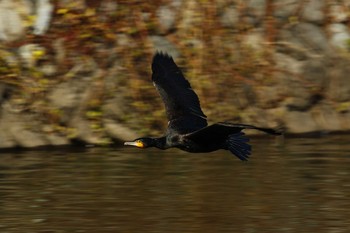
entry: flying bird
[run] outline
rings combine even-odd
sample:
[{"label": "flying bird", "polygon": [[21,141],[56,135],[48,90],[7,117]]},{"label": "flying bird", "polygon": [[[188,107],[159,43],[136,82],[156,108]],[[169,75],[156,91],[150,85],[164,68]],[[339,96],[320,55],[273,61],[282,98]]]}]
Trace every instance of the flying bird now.
[{"label": "flying bird", "polygon": [[141,148],[155,147],[161,149],[166,149],[174,147],[188,152],[197,153],[211,152],[221,149],[228,150],[242,161],[246,161],[251,153],[251,145],[248,144],[249,139],[241,130],[248,129],[258,130],[273,135],[280,135],[281,133],[276,130],[269,128],[264,128],[246,124],[237,124],[226,122],[219,122],[208,126],[207,119],[200,106],[200,102],[198,97],[191,87],[190,83],[188,82],[179,68],[175,63],[172,57],[165,53],[158,52],[153,56],[152,69],[152,80],[164,103],[168,122],[168,126],[164,136],[160,137],[144,137],[138,138],[133,141],[125,142],[124,145],[135,146]]}]

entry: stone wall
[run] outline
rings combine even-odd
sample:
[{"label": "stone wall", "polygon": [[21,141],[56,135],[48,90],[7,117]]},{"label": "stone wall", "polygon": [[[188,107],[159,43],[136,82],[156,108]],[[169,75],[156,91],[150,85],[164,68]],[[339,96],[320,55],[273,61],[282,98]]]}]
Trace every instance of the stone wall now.
[{"label": "stone wall", "polygon": [[150,63],[153,52],[157,50],[165,51],[172,55],[181,66],[200,98],[203,110],[208,115],[210,122],[228,120],[270,127],[284,127],[287,134],[318,132],[350,131],[350,99],[349,60],[350,37],[349,24],[350,0],[273,0],[221,1],[176,0],[166,1],[158,0],[151,4],[147,1],[141,1],[137,4],[109,0],[99,1],[60,1],[54,4],[46,0],[34,1],[24,0],[19,1],[1,0],[0,5],[0,148],[29,147],[77,143],[88,144],[107,144],[133,138],[142,133],[159,134],[166,125],[163,107],[150,81]]}]

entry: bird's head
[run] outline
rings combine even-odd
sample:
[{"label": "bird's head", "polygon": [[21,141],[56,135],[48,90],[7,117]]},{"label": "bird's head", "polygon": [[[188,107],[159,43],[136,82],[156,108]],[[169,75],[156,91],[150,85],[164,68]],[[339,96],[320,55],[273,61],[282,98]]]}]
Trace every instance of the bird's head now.
[{"label": "bird's head", "polygon": [[140,148],[146,148],[155,146],[155,143],[153,138],[139,138],[137,139],[133,140],[135,141],[124,142],[124,145],[133,146]]}]

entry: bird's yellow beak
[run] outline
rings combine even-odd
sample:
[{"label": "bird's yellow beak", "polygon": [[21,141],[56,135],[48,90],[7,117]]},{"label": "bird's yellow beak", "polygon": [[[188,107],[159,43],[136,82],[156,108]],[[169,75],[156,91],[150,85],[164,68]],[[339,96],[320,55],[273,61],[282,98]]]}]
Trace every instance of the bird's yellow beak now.
[{"label": "bird's yellow beak", "polygon": [[133,146],[140,148],[144,148],[145,146],[143,142],[138,140],[136,141],[128,142],[124,142],[124,145]]}]

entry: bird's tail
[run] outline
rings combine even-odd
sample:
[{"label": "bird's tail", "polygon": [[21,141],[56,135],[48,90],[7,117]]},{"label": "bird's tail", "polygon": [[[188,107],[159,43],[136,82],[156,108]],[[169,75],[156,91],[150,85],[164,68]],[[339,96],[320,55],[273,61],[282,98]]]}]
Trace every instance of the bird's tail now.
[{"label": "bird's tail", "polygon": [[283,131],[283,129],[281,128],[275,128],[277,129],[269,128],[257,127],[252,125],[244,124],[236,124],[228,122],[220,122],[220,124],[225,125],[230,127],[234,127],[244,129],[253,129],[261,131],[269,134],[276,135],[282,135]]},{"label": "bird's tail", "polygon": [[248,126],[244,128],[249,129],[253,129],[261,131],[269,134],[276,135],[282,135],[283,130],[278,128],[277,129],[269,128],[258,127],[249,125],[246,125]]},{"label": "bird's tail", "polygon": [[227,144],[227,149],[232,153],[237,156],[240,160],[245,161],[247,161],[251,152],[251,145],[248,144],[249,140],[249,138],[247,138],[243,132],[238,132],[240,133],[231,134],[228,138],[226,142]]}]

